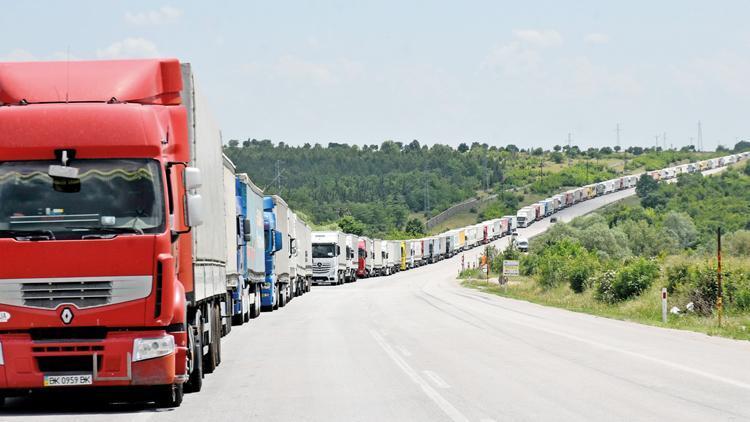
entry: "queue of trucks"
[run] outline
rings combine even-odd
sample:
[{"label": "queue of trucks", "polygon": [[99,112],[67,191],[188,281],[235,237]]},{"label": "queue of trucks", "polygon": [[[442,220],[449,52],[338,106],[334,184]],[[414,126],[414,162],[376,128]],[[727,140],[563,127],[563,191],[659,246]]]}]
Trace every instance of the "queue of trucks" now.
[{"label": "queue of trucks", "polygon": [[[99,387],[139,392],[163,407],[180,406],[184,392],[200,392],[204,375],[213,372],[222,361],[221,340],[237,326],[285,306],[316,284],[340,285],[431,264],[511,234],[580,201],[635,186],[637,174],[566,191],[520,209],[517,213],[420,239],[396,240],[375,239],[337,231],[315,231],[278,195],[266,195],[222,153],[222,136],[196,86],[191,66],[173,59],[81,62],[0,63],[0,335],[0,404],[6,397],[55,388]],[[657,180],[670,180],[678,174],[705,170],[747,158],[744,153],[648,173]]]}]

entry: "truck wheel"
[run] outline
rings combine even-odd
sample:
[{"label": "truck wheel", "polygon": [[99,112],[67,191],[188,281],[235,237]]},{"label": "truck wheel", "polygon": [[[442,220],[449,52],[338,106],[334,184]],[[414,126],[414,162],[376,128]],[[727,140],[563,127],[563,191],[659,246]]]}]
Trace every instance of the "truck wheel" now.
[{"label": "truck wheel", "polygon": [[273,310],[277,310],[279,308],[279,304],[281,299],[280,289],[279,291],[278,286],[276,286],[275,293],[275,301],[273,305]]},{"label": "truck wheel", "polygon": [[[215,317],[213,314],[213,307],[208,308],[208,313],[211,319],[210,323],[210,327],[209,340],[207,343],[208,347],[208,353],[203,356],[203,373],[208,374],[213,373],[217,365],[215,358],[216,358],[215,349],[215,340],[217,336],[215,329]],[[204,326],[205,322],[201,322],[201,333],[203,333]]]},{"label": "truck wheel", "polygon": [[236,315],[234,314],[235,310],[235,304],[233,299],[230,301],[231,305],[229,308],[229,313],[231,316],[231,325],[239,326],[244,324],[245,320],[245,315],[246,313],[244,307],[245,300],[244,289],[243,289],[240,296],[239,303],[240,312]]},{"label": "truck wheel", "polygon": [[255,297],[255,301],[251,308],[250,314],[250,318],[256,318],[260,316],[261,310],[261,306],[260,299],[261,301],[260,293],[256,290]]},{"label": "truck wheel", "polygon": [[279,304],[278,306],[282,308],[286,306],[287,302],[287,296],[286,289],[283,290],[285,290],[283,294],[281,291],[281,289],[279,289]]},{"label": "truck wheel", "polygon": [[192,326],[188,326],[189,333],[189,347],[191,363],[191,370],[188,381],[184,386],[184,390],[187,392],[199,392],[202,388],[203,375],[202,352],[202,347],[201,336],[196,336],[194,333],[194,329]]},{"label": "truck wheel", "polygon": [[157,407],[164,408],[170,408],[179,407],[183,400],[183,384],[173,384],[171,385],[157,386],[156,403]]},{"label": "truck wheel", "polygon": [[[214,307],[215,319],[217,328],[216,332],[221,334],[222,326],[222,321],[220,304],[216,303]],[[216,356],[215,360],[216,362],[216,366],[219,366],[221,362],[221,336],[215,336],[215,348],[214,348]]]},{"label": "truck wheel", "polygon": [[231,301],[229,303],[225,302],[224,305],[227,310],[227,316],[225,317],[221,315],[221,303],[217,305],[218,307],[219,320],[219,324],[221,329],[222,337],[228,335],[231,331],[232,325],[231,312],[232,312],[230,307]]}]

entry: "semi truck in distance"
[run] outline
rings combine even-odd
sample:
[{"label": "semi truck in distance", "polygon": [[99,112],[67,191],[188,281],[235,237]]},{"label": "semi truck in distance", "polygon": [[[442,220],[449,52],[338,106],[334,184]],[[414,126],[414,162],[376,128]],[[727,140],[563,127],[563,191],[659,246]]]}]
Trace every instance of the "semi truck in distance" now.
[{"label": "semi truck in distance", "polygon": [[346,253],[347,239],[345,233],[334,231],[323,231],[321,232],[312,232],[312,265],[313,275],[312,280],[314,284],[330,284],[339,285],[344,283],[347,270],[347,260]]},{"label": "semi truck in distance", "polygon": [[294,260],[297,266],[296,275],[299,295],[303,294],[310,291],[312,283],[312,229],[308,224],[297,215],[295,215],[296,233],[296,238],[293,247]]},{"label": "semi truck in distance", "polygon": [[265,246],[263,212],[263,192],[250,179],[246,173],[236,175],[237,220],[238,256],[237,261],[238,268],[242,278],[241,283],[247,291],[248,304],[244,304],[244,299],[238,296],[239,289],[235,290],[232,298],[234,305],[232,310],[233,324],[240,325],[248,320],[246,312],[249,307],[249,318],[255,318],[260,315],[261,307],[261,288],[265,278]]},{"label": "semi truck in distance", "polygon": [[266,235],[266,251],[265,256],[266,280],[261,289],[261,299],[263,310],[270,311],[286,306],[290,298],[290,271],[289,236],[284,234],[289,233],[288,206],[279,196],[264,196],[264,220]]},{"label": "semi truck in distance", "polygon": [[530,226],[536,218],[536,212],[534,208],[528,207],[524,207],[517,211],[516,219],[517,223],[517,227],[524,228]]}]

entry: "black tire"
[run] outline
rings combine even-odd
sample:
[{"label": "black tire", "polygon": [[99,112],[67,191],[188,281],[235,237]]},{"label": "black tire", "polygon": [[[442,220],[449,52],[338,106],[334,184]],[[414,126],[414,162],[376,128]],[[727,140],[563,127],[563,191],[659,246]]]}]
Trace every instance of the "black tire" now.
[{"label": "black tire", "polygon": [[[208,308],[208,312],[211,318],[211,333],[208,343],[208,353],[205,355],[203,355],[203,370],[204,374],[208,374],[213,373],[217,365],[216,359],[215,346],[215,340],[218,336],[215,330],[215,316],[213,315],[214,309],[213,307]],[[201,321],[201,333],[203,333],[204,325],[205,323]]]},{"label": "black tire", "polygon": [[[201,340],[202,336],[196,336],[194,334],[190,335],[192,350],[191,353],[191,359],[193,367],[188,380],[184,386],[184,391],[190,393],[201,391],[203,378],[203,360],[201,355],[202,351],[202,344]],[[191,333],[195,330],[192,326],[187,326]]]},{"label": "black tire", "polygon": [[184,391],[183,388],[183,384],[173,384],[171,385],[157,386],[156,400],[155,401],[158,408],[172,408],[179,407],[183,400]]},{"label": "black tire", "polygon": [[260,295],[258,291],[256,291],[256,301],[252,306],[250,312],[250,318],[256,318],[260,316],[261,310],[261,305],[260,301],[261,299]]},{"label": "black tire", "polygon": [[[220,304],[216,303],[214,307],[215,319],[217,327],[217,333],[221,333],[223,324],[222,323],[221,311]],[[215,337],[215,344],[216,362],[216,366],[219,366],[221,363],[221,335]]]},{"label": "black tire", "polygon": [[284,293],[282,295],[281,289],[279,289],[279,307],[282,308],[286,306],[288,300],[287,295],[288,294]]}]

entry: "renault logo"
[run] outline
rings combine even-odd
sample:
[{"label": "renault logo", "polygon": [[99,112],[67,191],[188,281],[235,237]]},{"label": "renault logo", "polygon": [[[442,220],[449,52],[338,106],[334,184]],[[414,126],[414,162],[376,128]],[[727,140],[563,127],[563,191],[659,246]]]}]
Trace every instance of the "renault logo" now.
[{"label": "renault logo", "polygon": [[318,262],[320,263],[317,263],[318,268],[319,267],[322,267],[322,263]]},{"label": "renault logo", "polygon": [[65,307],[62,311],[60,315],[60,317],[63,323],[67,325],[71,323],[74,317],[74,313],[72,311],[69,307]]}]

